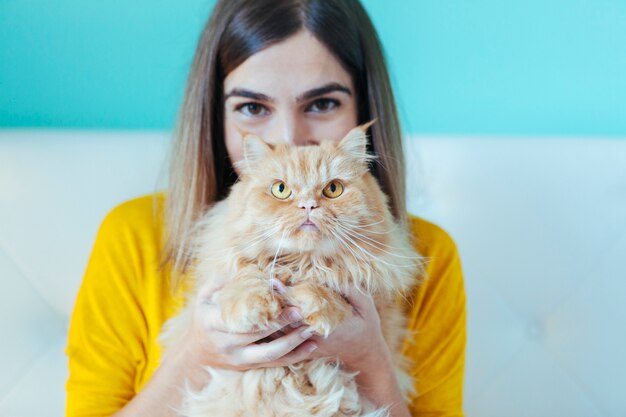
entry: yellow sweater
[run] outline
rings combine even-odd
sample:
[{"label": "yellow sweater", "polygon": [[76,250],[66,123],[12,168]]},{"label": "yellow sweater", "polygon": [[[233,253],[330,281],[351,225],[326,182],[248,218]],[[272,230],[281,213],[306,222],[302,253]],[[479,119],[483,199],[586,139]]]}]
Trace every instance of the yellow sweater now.
[{"label": "yellow sweater", "polygon": [[[168,276],[158,270],[158,257],[162,242],[162,218],[163,195],[147,196],[128,201],[114,208],[101,224],[75,305],[71,320],[66,354],[69,358],[69,378],[66,385],[67,394],[66,417],[100,417],[109,416],[124,406],[147,382],[159,364],[160,350],[156,341],[162,325],[182,304],[181,293],[175,296],[170,293]],[[462,391],[466,334],[465,295],[460,262],[454,242],[441,228],[420,218],[411,217],[412,229],[418,241],[417,249],[428,258],[426,282],[417,288],[408,308],[411,329],[415,330],[414,343],[406,343],[404,349],[417,365],[414,370],[418,397],[412,400],[410,406],[413,416],[462,417]],[[153,201],[159,203],[153,211]]]}]

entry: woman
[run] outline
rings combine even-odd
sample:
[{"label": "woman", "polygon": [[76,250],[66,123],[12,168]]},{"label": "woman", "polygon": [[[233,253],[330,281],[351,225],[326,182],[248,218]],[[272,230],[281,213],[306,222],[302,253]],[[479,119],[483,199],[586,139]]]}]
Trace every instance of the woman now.
[{"label": "woman", "polygon": [[[360,390],[376,405],[390,406],[392,416],[461,416],[465,334],[465,298],[459,259],[453,242],[438,226],[405,214],[404,162],[395,105],[378,38],[368,17],[357,0],[219,0],[198,44],[177,129],[173,150],[168,193],[128,201],[110,212],[100,229],[72,317],[67,353],[70,359],[67,416],[174,416],[181,399],[181,387],[185,380],[200,388],[209,378],[202,365],[239,370],[296,363],[307,358],[338,355],[346,368],[360,372],[357,379]],[[326,339],[310,335],[300,324],[297,308],[284,309],[281,318],[285,334],[264,330],[250,334],[226,333],[216,306],[197,301],[194,325],[185,342],[161,358],[157,338],[163,323],[181,307],[190,260],[187,255],[191,225],[211,204],[225,197],[237,176],[232,163],[241,159],[241,131],[252,132],[269,141],[306,145],[342,138],[353,127],[372,119],[370,151],[378,156],[379,163],[371,169],[389,198],[393,214],[414,233],[420,253],[431,260],[427,267],[428,280],[417,288],[406,304],[410,328],[416,332],[403,348],[414,359],[417,396],[406,405],[402,399],[390,363],[390,354],[382,338],[378,316],[371,299],[356,292],[345,295],[357,313]],[[269,336],[274,339],[268,343],[254,343]]]}]

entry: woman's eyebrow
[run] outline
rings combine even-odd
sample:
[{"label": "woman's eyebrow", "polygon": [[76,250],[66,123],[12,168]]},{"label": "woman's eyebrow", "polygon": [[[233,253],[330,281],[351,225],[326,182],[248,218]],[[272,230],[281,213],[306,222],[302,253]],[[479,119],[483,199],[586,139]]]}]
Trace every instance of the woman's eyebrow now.
[{"label": "woman's eyebrow", "polygon": [[267,95],[249,90],[237,88],[235,88],[225,95],[224,100],[226,100],[231,97],[240,97],[247,98],[259,101],[270,102],[274,102],[275,100]]},{"label": "woman's eyebrow", "polygon": [[[352,97],[352,92],[348,87],[336,82],[332,82],[322,86],[311,89],[299,95],[296,99],[298,103],[309,100],[315,97],[321,96],[333,92],[342,92]],[[224,96],[224,101],[231,97],[241,97],[259,101],[270,102],[275,102],[275,99],[265,94],[245,89],[238,88],[234,88]]]},{"label": "woman's eyebrow", "polygon": [[295,101],[300,102],[306,101],[319,96],[338,91],[346,94],[352,96],[351,90],[345,86],[336,82],[332,82],[319,87],[315,88],[305,92],[297,97]]}]

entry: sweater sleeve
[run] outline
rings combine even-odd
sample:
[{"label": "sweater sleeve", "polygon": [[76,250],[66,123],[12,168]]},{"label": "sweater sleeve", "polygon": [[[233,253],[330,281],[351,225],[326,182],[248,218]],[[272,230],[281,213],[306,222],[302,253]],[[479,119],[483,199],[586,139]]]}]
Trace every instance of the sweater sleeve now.
[{"label": "sweater sleeve", "polygon": [[414,362],[413,375],[416,379],[417,396],[410,402],[410,409],[413,416],[426,417],[463,417],[462,395],[466,338],[466,300],[460,259],[455,243],[446,232],[434,224],[421,220],[415,220],[414,227],[418,249],[426,258],[426,279],[418,288],[409,311],[409,325],[412,335],[405,345],[405,352]]},{"label": "sweater sleeve", "polygon": [[146,339],[146,322],[139,295],[138,280],[142,270],[142,259],[139,238],[121,205],[112,210],[101,224],[75,304],[71,319],[66,353],[69,360],[69,378],[66,384],[67,397],[66,406],[66,417],[92,417],[109,416],[124,406],[135,394],[137,370],[147,362],[144,343]]}]

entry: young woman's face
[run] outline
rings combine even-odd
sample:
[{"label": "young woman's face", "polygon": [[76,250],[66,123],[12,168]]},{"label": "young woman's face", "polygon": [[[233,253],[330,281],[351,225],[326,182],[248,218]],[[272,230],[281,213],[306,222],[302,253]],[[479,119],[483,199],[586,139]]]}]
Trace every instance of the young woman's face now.
[{"label": "young woman's face", "polygon": [[225,143],[232,162],[239,161],[243,156],[241,131],[253,133],[270,143],[286,143],[296,145],[318,144],[322,140],[340,141],[349,130],[357,125],[357,108],[354,87],[351,77],[327,48],[308,32],[303,30],[283,41],[254,54],[227,75],[224,81],[225,113]]}]

